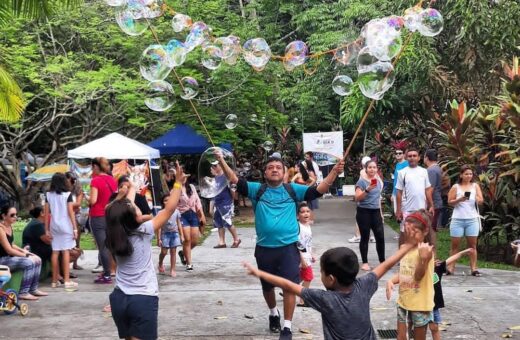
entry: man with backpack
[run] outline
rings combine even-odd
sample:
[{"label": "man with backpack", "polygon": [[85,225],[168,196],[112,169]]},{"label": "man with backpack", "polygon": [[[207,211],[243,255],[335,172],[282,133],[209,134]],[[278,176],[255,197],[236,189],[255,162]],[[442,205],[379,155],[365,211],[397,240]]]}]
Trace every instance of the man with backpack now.
[{"label": "man with backpack", "polygon": [[[252,202],[255,213],[255,225],[257,237],[257,244],[255,250],[255,256],[258,268],[269,273],[283,277],[296,283],[300,282],[299,270],[300,260],[300,252],[297,247],[299,236],[299,227],[297,219],[297,208],[299,202],[315,199],[327,192],[339,173],[343,172],[344,161],[340,160],[325,179],[316,187],[309,187],[293,183],[283,183],[285,172],[285,165],[280,157],[271,157],[267,160],[264,171],[265,184],[250,182],[238,177],[226,163],[221,153],[217,151],[216,156],[228,180],[233,184],[237,184],[237,190],[241,195],[249,197]],[[269,321],[269,327],[272,332],[280,332],[280,339],[292,339],[291,323],[295,307],[295,295],[284,291],[284,322],[282,330],[280,319],[280,314],[276,306],[274,286],[265,281],[261,280],[264,298],[270,310]]]}]

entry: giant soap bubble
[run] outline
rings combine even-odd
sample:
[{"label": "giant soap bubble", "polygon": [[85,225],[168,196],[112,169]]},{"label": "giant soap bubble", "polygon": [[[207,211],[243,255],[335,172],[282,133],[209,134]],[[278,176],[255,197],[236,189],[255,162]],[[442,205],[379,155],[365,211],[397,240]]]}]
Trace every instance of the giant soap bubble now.
[{"label": "giant soap bubble", "polygon": [[404,24],[407,29],[412,32],[414,32],[418,30],[420,25],[420,15],[422,11],[422,8],[418,6],[414,6],[405,10],[404,20]]},{"label": "giant soap bubble", "polygon": [[332,87],[334,92],[339,95],[341,96],[345,96],[351,94],[353,89],[353,83],[352,79],[348,76],[344,75],[340,75],[335,77],[332,83]]},{"label": "giant soap bubble", "polygon": [[384,94],[393,84],[395,80],[394,68],[390,62],[385,62],[379,61],[359,72],[358,80],[357,81],[361,91],[366,97],[377,100],[382,99]]},{"label": "giant soap bubble", "polygon": [[[240,40],[241,39],[235,36],[231,35],[227,37],[226,38],[233,44],[230,46],[226,45],[226,51],[223,51],[223,61],[229,65],[235,65],[237,62],[241,52]],[[228,42],[228,40],[225,41]]]},{"label": "giant soap bubble", "polygon": [[211,32],[210,28],[206,24],[202,22],[195,22],[191,27],[190,32],[187,37],[185,43],[186,48],[190,52],[198,46],[202,45],[205,41],[209,40]]},{"label": "giant soap bubble", "polygon": [[342,46],[337,49],[334,54],[334,59],[339,63],[345,66],[350,66],[355,64],[359,53],[361,49],[361,43],[356,41],[348,44],[349,45]]},{"label": "giant soap bubble", "polygon": [[127,1],[128,0],[105,0],[106,4],[110,6],[117,7],[126,5]]},{"label": "giant soap bubble", "polygon": [[199,89],[199,85],[196,79],[195,79],[191,77],[183,77],[181,80],[182,88],[182,92],[183,92],[181,96],[182,99],[189,100],[197,96]]},{"label": "giant soap bubble", "polygon": [[144,102],[146,106],[152,110],[160,112],[165,111],[172,107],[175,101],[173,87],[168,82],[161,80],[157,81],[151,82],[148,85],[146,98]]},{"label": "giant soap bubble", "polygon": [[296,67],[304,64],[307,58],[308,48],[306,44],[302,41],[295,41],[290,43],[286,46],[284,60],[284,64],[287,68],[292,69]]},{"label": "giant soap bubble", "polygon": [[144,17],[135,15],[134,11],[129,8],[129,6],[122,6],[116,8],[115,13],[115,19],[122,31],[128,35],[133,36],[137,36],[142,34],[148,29],[149,25],[148,21]]},{"label": "giant soap bubble", "polygon": [[204,152],[201,156],[198,166],[199,190],[202,197],[210,199],[215,197],[228,187],[229,183],[215,154],[217,152],[221,152],[228,166],[234,171],[236,167],[236,163],[233,154],[227,150],[217,147],[211,147]]},{"label": "giant soap bubble", "polygon": [[140,70],[141,75],[146,79],[150,81],[163,80],[168,76],[172,68],[170,59],[166,51],[162,45],[151,45],[143,51],[141,58],[139,62]]},{"label": "giant soap bubble", "polygon": [[207,68],[211,70],[215,70],[220,66],[222,59],[222,50],[218,47],[214,45],[206,45],[202,50],[202,65]]},{"label": "giant soap bubble", "polygon": [[176,13],[172,19],[172,27],[173,31],[177,33],[181,32],[185,29],[188,28],[192,25],[192,18],[187,15],[179,13]]},{"label": "giant soap bubble", "polygon": [[271,57],[271,51],[269,46],[266,41],[262,38],[254,38],[256,39],[251,39],[245,42],[243,46],[243,55],[246,62],[254,68],[259,71],[263,70],[267,64]]},{"label": "giant soap bubble", "polygon": [[377,58],[368,46],[365,46],[359,53],[357,59],[357,68],[358,72],[361,72],[365,70],[369,67],[377,62],[378,60]]},{"label": "giant soap bubble", "polygon": [[365,45],[370,48],[373,55],[378,59],[384,61],[390,60],[397,55],[402,45],[402,41],[400,35],[400,31],[391,26],[386,18],[381,19],[376,19],[372,20],[365,25],[362,30],[361,35],[365,42]]},{"label": "giant soap bubble", "polygon": [[262,146],[264,149],[265,150],[268,152],[273,149],[273,143],[270,141],[265,141]]},{"label": "giant soap bubble", "polygon": [[186,49],[183,43],[175,39],[171,39],[165,47],[165,49],[168,54],[170,61],[170,66],[172,67],[176,67],[182,65],[186,59],[187,53]]},{"label": "giant soap bubble", "polygon": [[428,8],[423,10],[420,14],[419,19],[420,25],[419,23],[418,29],[421,34],[425,36],[432,37],[438,35],[442,31],[443,27],[443,18],[441,14],[436,10],[431,8]]},{"label": "giant soap bubble", "polygon": [[235,114],[230,114],[225,117],[225,124],[226,128],[230,129],[234,129],[237,126],[238,118]]}]

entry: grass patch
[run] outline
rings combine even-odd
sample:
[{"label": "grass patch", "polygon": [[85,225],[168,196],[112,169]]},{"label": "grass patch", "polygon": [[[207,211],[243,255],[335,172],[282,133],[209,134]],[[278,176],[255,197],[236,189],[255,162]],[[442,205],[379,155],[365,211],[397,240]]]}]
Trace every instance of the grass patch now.
[{"label": "grass patch", "polygon": [[[442,229],[437,232],[437,255],[439,259],[447,259],[450,255],[451,239],[449,229]],[[514,271],[518,271],[519,269],[511,265],[486,261],[481,258],[481,254],[479,254],[478,264],[478,268],[485,268],[507,270]],[[390,218],[386,218],[384,222],[399,234],[399,224],[394,220]],[[460,259],[458,263],[466,265],[469,265],[469,258],[466,256]],[[462,250],[466,248],[466,244],[465,239],[461,241],[460,249]]]},{"label": "grass patch", "polygon": [[[25,227],[31,220],[19,220],[13,225],[14,239],[15,244],[21,247],[22,245],[22,237],[23,231]],[[87,234],[82,234],[80,242],[80,248],[84,250],[94,250],[98,248],[96,248],[94,239],[91,233]]]}]

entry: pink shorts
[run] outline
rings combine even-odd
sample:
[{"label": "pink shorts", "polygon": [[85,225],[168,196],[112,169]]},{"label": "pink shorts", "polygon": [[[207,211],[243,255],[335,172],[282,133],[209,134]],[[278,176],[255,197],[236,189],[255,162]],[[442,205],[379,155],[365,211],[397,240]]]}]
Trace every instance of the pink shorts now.
[{"label": "pink shorts", "polygon": [[308,282],[312,281],[314,277],[312,267],[310,266],[305,267],[307,268],[300,268],[300,277],[302,281],[308,281]]}]

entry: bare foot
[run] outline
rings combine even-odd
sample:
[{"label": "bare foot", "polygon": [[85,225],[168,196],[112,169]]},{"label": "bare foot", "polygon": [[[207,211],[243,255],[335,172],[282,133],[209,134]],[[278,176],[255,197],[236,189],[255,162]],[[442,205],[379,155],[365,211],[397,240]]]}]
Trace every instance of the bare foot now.
[{"label": "bare foot", "polygon": [[361,267],[362,270],[366,271],[370,271],[371,269],[371,267],[367,264],[369,263],[364,263]]},{"label": "bare foot", "polygon": [[25,294],[20,295],[17,297],[21,300],[38,300],[39,298],[29,293],[27,293]]},{"label": "bare foot", "polygon": [[171,277],[174,277],[174,279],[177,275],[175,270],[171,270],[170,273]]}]

